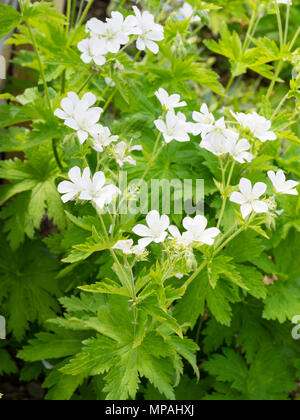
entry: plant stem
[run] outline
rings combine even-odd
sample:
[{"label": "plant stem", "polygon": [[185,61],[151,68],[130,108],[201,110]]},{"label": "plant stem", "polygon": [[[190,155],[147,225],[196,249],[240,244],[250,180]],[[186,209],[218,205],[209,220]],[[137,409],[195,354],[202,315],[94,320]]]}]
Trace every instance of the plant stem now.
[{"label": "plant stem", "polygon": [[161,138],[161,133],[160,131],[157,137],[153,152],[148,162],[148,164],[140,180],[140,184],[143,182],[147,175],[153,163],[159,155],[162,150],[165,146],[165,143],[162,143],[162,145],[158,150],[158,145]]},{"label": "plant stem", "polygon": [[165,4],[162,10],[161,11],[160,15],[158,17],[157,22],[159,23],[164,15],[166,10],[167,10],[168,7],[171,2],[171,0],[167,0],[165,3]]},{"label": "plant stem", "polygon": [[[118,266],[122,273],[126,282],[127,286],[132,293],[132,299],[136,300],[135,291],[132,291],[132,285],[130,281],[128,283],[128,277],[117,257],[113,249],[110,247],[109,249],[112,256],[115,262]],[[108,244],[109,244],[109,236],[103,219],[102,215],[98,209],[96,209],[98,216],[100,221]]]},{"label": "plant stem", "polygon": [[[247,32],[242,49],[242,54],[244,54],[249,45],[249,43],[254,35],[256,31],[259,21],[259,15],[258,15],[256,10],[253,10],[253,11],[249,24]],[[229,81],[226,87],[224,92],[224,96],[221,97],[217,105],[216,111],[217,110],[222,106],[222,105],[226,95],[230,89],[235,79],[235,77],[231,74],[230,80]]]},{"label": "plant stem", "polygon": [[271,121],[273,121],[277,114],[280,110],[287,99],[288,99],[289,95],[289,91],[283,98],[277,107],[273,114],[271,118]]},{"label": "plant stem", "polygon": [[95,0],[89,0],[89,1],[83,13],[78,22],[77,26],[80,26],[83,22],[89,11],[94,1]]},{"label": "plant stem", "polygon": [[235,78],[231,73],[231,75],[229,81],[225,89],[224,94],[220,99],[217,105],[216,110],[216,111],[221,108],[221,107],[226,96],[226,95],[230,89],[232,85]]},{"label": "plant stem", "polygon": [[[118,91],[118,90],[117,86],[113,91],[110,96],[107,100],[103,108],[103,114],[106,111],[110,104],[112,100]],[[135,63],[141,55],[142,51],[138,51],[135,57],[134,58],[133,63]]]},{"label": "plant stem", "polygon": [[222,171],[224,174],[222,174],[223,184],[225,187],[225,192],[225,196],[224,194],[223,201],[220,216],[218,221],[217,228],[219,229],[224,216],[225,211],[228,198],[228,188],[229,188],[233,173],[235,166],[235,161],[233,161],[228,178],[226,185],[226,187],[225,184],[225,175],[226,175],[224,170],[223,163],[222,164]]},{"label": "plant stem", "polygon": [[194,274],[190,276],[188,280],[186,281],[182,287],[183,290],[185,294],[185,292],[188,287],[192,282],[200,273],[206,266],[208,262],[205,260],[200,266],[194,273]]},{"label": "plant stem", "polygon": [[121,10],[119,9],[123,8],[124,4],[125,6],[126,0],[122,0],[118,7],[117,7],[116,11]]},{"label": "plant stem", "polygon": [[266,97],[266,99],[269,99],[273,90],[277,80],[281,71],[283,66],[283,62],[279,62],[277,66],[276,70],[274,74],[274,76],[269,87]]},{"label": "plant stem", "polygon": [[205,320],[205,312],[204,310],[204,315],[200,317],[198,324],[197,330],[196,332],[195,341],[198,345],[199,343],[201,332],[202,327]]},{"label": "plant stem", "polygon": [[285,28],[284,41],[284,45],[288,44],[287,43],[288,34],[289,26],[290,10],[290,3],[288,3],[287,8],[286,19]]},{"label": "plant stem", "polygon": [[52,146],[53,154],[55,158],[55,160],[57,164],[61,171],[62,169],[63,171],[63,167],[60,161],[56,145],[56,139],[53,138],[52,141]]},{"label": "plant stem", "polygon": [[249,23],[247,32],[244,43],[242,50],[242,54],[244,54],[248,46],[248,42],[251,38],[252,29],[253,29],[257,15],[256,9],[255,11],[254,9]]},{"label": "plant stem", "polygon": [[245,228],[244,224],[242,227],[233,234],[218,247],[220,248],[217,248],[214,254],[215,257],[218,254],[237,236],[245,229]]},{"label": "plant stem", "polygon": [[81,0],[79,9],[78,14],[76,21],[75,27],[76,26],[77,28],[79,20],[83,10],[83,7],[85,0]]},{"label": "plant stem", "polygon": [[73,0],[72,7],[71,20],[70,24],[72,28],[73,27],[75,22],[75,18],[76,10],[77,0]]},{"label": "plant stem", "polygon": [[300,27],[299,27],[296,32],[292,41],[291,42],[289,49],[289,51],[291,51],[300,33]]},{"label": "plant stem", "polygon": [[66,27],[68,33],[69,30],[70,32],[71,27],[70,23],[71,21],[71,4],[72,0],[67,0],[67,8],[66,15],[68,19],[68,27]]},{"label": "plant stem", "polygon": [[116,94],[118,90],[119,89],[115,88],[107,100],[104,106],[103,107],[103,114],[106,111],[110,104],[112,100]]},{"label": "plant stem", "polygon": [[[253,219],[253,214],[249,219],[248,223],[242,226],[219,246],[215,251],[213,255],[213,257],[214,257],[220,253],[226,246],[242,232],[244,231]],[[183,290],[183,294],[184,294],[187,288],[206,266],[208,262],[209,261],[205,260],[189,279],[185,282],[181,289]]]},{"label": "plant stem", "polygon": [[39,51],[32,29],[29,23],[26,20],[26,25],[29,33],[32,44],[37,58],[39,67],[40,73],[44,87],[45,94],[46,98],[46,102],[49,109],[52,113],[52,107],[47,84],[42,63]]},{"label": "plant stem", "polygon": [[280,40],[280,47],[281,51],[284,44],[284,41],[283,30],[281,16],[279,6],[277,2],[277,1],[274,2],[275,6],[276,14],[278,25]]}]

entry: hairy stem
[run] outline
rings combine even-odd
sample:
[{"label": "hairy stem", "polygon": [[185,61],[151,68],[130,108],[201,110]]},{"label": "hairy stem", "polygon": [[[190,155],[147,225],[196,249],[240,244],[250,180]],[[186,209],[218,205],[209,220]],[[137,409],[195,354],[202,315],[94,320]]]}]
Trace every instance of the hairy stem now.
[{"label": "hairy stem", "polygon": [[233,161],[228,178],[227,183],[226,180],[226,176],[224,168],[222,162],[222,175],[223,185],[225,189],[225,194],[223,198],[222,206],[220,216],[217,224],[217,228],[220,228],[224,215],[228,198],[228,189],[230,185],[233,173],[235,166],[235,161]]},{"label": "hairy stem", "polygon": [[287,43],[288,34],[289,28],[290,9],[290,6],[289,2],[287,6],[286,21],[285,26],[284,41],[284,45],[288,44]]}]

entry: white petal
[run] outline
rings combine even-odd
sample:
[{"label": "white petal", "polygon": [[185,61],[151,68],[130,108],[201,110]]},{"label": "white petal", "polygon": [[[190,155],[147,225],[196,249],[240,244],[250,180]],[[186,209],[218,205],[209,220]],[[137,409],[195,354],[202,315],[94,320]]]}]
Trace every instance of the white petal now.
[{"label": "white petal", "polygon": [[140,239],[138,242],[138,246],[141,248],[146,248],[152,241],[153,243],[153,239],[151,238],[142,238],[144,239]]},{"label": "white petal", "polygon": [[159,211],[154,210],[150,212],[149,212],[147,216],[146,217],[146,221],[151,230],[155,230],[157,229],[160,223],[160,216],[158,212]]},{"label": "white petal", "polygon": [[59,193],[63,194],[70,193],[74,193],[74,184],[69,181],[62,181],[58,186],[57,188]]},{"label": "white petal", "polygon": [[159,47],[155,42],[151,41],[147,41],[146,43],[146,47],[153,53],[156,55],[159,51]]},{"label": "white petal", "polygon": [[259,198],[265,193],[267,189],[267,185],[265,183],[259,182],[255,184],[253,188],[253,194],[255,198]]},{"label": "white petal", "polygon": [[176,226],[172,225],[171,224],[168,229],[170,233],[174,238],[179,239],[181,236],[181,234],[179,230]]},{"label": "white petal", "polygon": [[71,169],[68,174],[71,181],[75,183],[79,183],[81,180],[81,172],[80,168],[76,166]]},{"label": "white petal", "polygon": [[246,203],[247,201],[246,199],[241,193],[237,192],[233,192],[230,197],[230,201],[237,204],[242,205]]},{"label": "white petal", "polygon": [[246,196],[246,197],[251,195],[252,191],[252,185],[251,181],[245,178],[242,178],[240,181],[239,186],[241,193]]},{"label": "white petal", "polygon": [[59,118],[64,120],[68,118],[68,116],[65,112],[60,109],[56,109],[54,113],[55,116]]},{"label": "white petal", "polygon": [[147,226],[139,224],[140,225],[136,225],[132,230],[136,235],[144,237],[148,237],[152,236],[152,234],[150,230]]},{"label": "white petal", "polygon": [[82,130],[78,130],[77,133],[80,143],[81,144],[82,144],[86,141],[88,137],[88,133]]}]

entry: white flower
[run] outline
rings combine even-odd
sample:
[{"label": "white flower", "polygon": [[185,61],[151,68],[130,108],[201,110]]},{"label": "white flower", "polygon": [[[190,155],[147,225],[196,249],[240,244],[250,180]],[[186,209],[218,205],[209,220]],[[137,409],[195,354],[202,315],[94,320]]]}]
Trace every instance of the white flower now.
[{"label": "white flower", "polygon": [[87,64],[94,62],[95,64],[100,66],[105,64],[106,60],[105,55],[106,55],[108,51],[105,44],[103,40],[98,39],[94,38],[90,39],[87,38],[78,43],[78,48],[81,53],[82,53],[81,58],[82,61]]},{"label": "white flower", "polygon": [[170,238],[176,245],[177,246],[181,248],[186,248],[191,244],[193,240],[191,236],[188,232],[184,232],[182,235],[179,230],[176,226],[172,225],[167,228],[172,236]]},{"label": "white flower", "polygon": [[251,181],[245,178],[242,178],[239,185],[240,192],[233,192],[230,198],[230,201],[241,205],[241,210],[242,216],[245,220],[253,211],[256,213],[267,213],[269,209],[268,208],[268,204],[258,199],[263,195],[264,195],[267,189],[267,185],[261,182],[255,184],[253,188]]},{"label": "white flower", "polygon": [[167,236],[167,230],[170,224],[169,217],[165,215],[160,216],[158,211],[154,210],[147,214],[146,220],[148,227],[144,225],[140,224],[133,228],[133,233],[144,238],[139,240],[139,246],[143,247],[147,247],[150,243],[154,242],[156,243],[160,243],[164,242]]},{"label": "white flower", "polygon": [[277,139],[276,134],[272,131],[270,131],[271,127],[271,122],[265,118],[259,115],[255,112],[250,114],[236,113],[232,112],[232,114],[242,127],[248,128],[254,136],[263,142],[269,141],[267,140],[273,141]]},{"label": "white flower", "polygon": [[200,109],[200,113],[195,111],[193,113],[193,119],[196,123],[197,124],[193,124],[193,135],[197,135],[201,134],[203,137],[208,134],[208,133],[214,129],[215,121],[213,114],[209,112],[208,106],[205,104],[203,104]]},{"label": "white flower", "polygon": [[192,241],[201,244],[213,245],[216,237],[221,233],[219,229],[213,228],[206,229],[208,223],[207,219],[203,216],[198,215],[194,218],[186,217],[183,221],[183,225],[187,232],[190,237],[191,237]]},{"label": "white flower", "polygon": [[286,177],[283,171],[281,170],[276,173],[274,171],[270,171],[268,172],[268,176],[272,182],[273,185],[276,192],[276,193],[281,194],[294,195],[298,195],[298,191],[295,188],[300,184],[297,182],[292,180],[286,181]]},{"label": "white flower", "polygon": [[183,273],[179,273],[175,275],[176,278],[180,280],[184,277],[184,274]]},{"label": "white flower", "polygon": [[98,122],[103,111],[102,108],[96,107],[86,110],[82,109],[82,107],[78,106],[75,111],[74,118],[67,119],[64,124],[77,131],[78,137],[81,145],[87,140],[89,134],[95,130],[95,126],[97,122]]},{"label": "white flower", "polygon": [[133,254],[138,256],[142,256],[147,252],[145,248],[140,246],[140,245],[133,246],[133,242],[134,243],[132,239],[128,239],[130,240],[121,240],[116,243],[113,247],[112,249],[115,249],[120,250],[126,255],[131,255]]},{"label": "white flower", "polygon": [[107,19],[106,23],[94,18],[88,21],[86,27],[86,31],[90,33],[91,37],[100,39],[104,44],[108,52],[115,53],[119,52],[121,45],[126,45],[129,41],[129,35],[134,34],[139,34],[140,32],[137,26],[137,19],[133,16],[129,16],[124,20],[123,15],[119,12],[112,12],[112,17]]},{"label": "white flower", "polygon": [[179,107],[184,107],[188,104],[185,102],[180,102],[180,95],[176,94],[170,95],[169,96],[166,90],[162,88],[160,88],[155,94],[164,109],[168,111]]},{"label": "white flower", "polygon": [[230,148],[229,152],[233,159],[242,164],[246,162],[251,162],[254,158],[254,156],[249,152],[248,152],[251,148],[251,146],[247,139],[241,139],[239,140],[232,140],[232,142],[230,142]]},{"label": "white flower", "polygon": [[136,165],[136,162],[130,154],[131,152],[136,151],[140,151],[142,150],[142,146],[138,145],[133,146],[129,146],[126,142],[122,141],[116,145],[112,148],[112,152],[117,162],[120,167],[123,167],[124,163],[127,163],[132,165]]},{"label": "white flower", "polygon": [[96,172],[92,179],[90,177],[84,180],[84,183],[82,191],[79,197],[80,199],[94,202],[99,209],[103,209],[104,206],[111,203],[121,192],[117,187],[111,184],[105,186],[106,180],[104,172]]},{"label": "white flower", "polygon": [[174,140],[181,142],[186,142],[190,141],[189,133],[192,131],[191,124],[186,122],[186,116],[180,112],[176,115],[173,109],[167,113],[166,118],[166,123],[161,119],[154,121],[156,128],[163,134],[166,144]]},{"label": "white flower", "polygon": [[206,135],[204,137],[201,143],[200,142],[200,147],[205,149],[209,151],[217,156],[222,156],[230,152],[232,144],[236,143],[239,137],[238,133],[235,132],[226,128],[226,126],[224,118],[222,118],[216,122],[214,128]]},{"label": "white flower", "polygon": [[108,127],[105,127],[99,124],[98,124],[93,127],[93,128],[90,132],[90,133],[93,138],[92,142],[93,144],[92,148],[96,151],[99,152],[103,152],[104,148],[105,147],[109,146],[112,142],[114,142],[118,141],[119,137],[120,136],[112,136],[110,131]]},{"label": "white flower", "polygon": [[292,6],[292,0],[276,0],[277,4],[284,4]]},{"label": "white flower", "polygon": [[185,18],[183,19],[189,19],[192,17],[192,19],[191,18],[191,23],[193,23],[201,21],[200,17],[198,16],[194,16],[193,18],[192,16],[194,12],[194,10],[192,6],[189,3],[185,2],[181,8],[179,10],[180,14]]},{"label": "white flower", "polygon": [[91,93],[86,93],[88,94],[83,95],[82,99],[80,100],[77,94],[73,92],[69,92],[66,97],[61,102],[61,109],[55,109],[54,115],[61,119],[66,120],[70,118],[74,118],[75,112],[77,107],[79,106],[83,109],[87,110],[87,109],[95,104],[96,100],[96,96]]},{"label": "white flower", "polygon": [[159,50],[159,46],[155,43],[164,39],[164,30],[162,26],[154,22],[154,16],[145,10],[142,14],[136,6],[133,6],[134,11],[137,19],[138,25],[139,30],[140,28],[140,33],[138,37],[136,45],[138,50],[144,51],[147,48],[156,55]]},{"label": "white flower", "polygon": [[83,144],[86,140],[91,131],[95,128],[96,123],[98,122],[103,111],[100,107],[89,108],[96,102],[96,97],[92,93],[88,93],[83,96],[81,100],[79,100],[78,95],[72,92],[69,92],[66,99],[65,97],[61,103],[62,109],[57,109],[54,114],[58,117],[65,120],[65,125],[77,131],[77,134],[81,144]]},{"label": "white flower", "polygon": [[90,169],[86,167],[81,176],[81,171],[79,167],[73,167],[68,174],[71,181],[65,181],[61,182],[58,186],[58,193],[63,194],[61,198],[64,203],[71,201],[78,197],[83,189],[86,182],[86,180],[90,178]]}]

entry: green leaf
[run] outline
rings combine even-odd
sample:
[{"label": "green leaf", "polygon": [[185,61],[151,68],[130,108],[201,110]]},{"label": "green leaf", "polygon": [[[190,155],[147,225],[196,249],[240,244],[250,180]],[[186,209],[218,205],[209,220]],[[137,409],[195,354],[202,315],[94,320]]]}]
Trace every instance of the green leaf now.
[{"label": "green leaf", "polygon": [[248,373],[248,369],[246,364],[241,355],[231,349],[224,349],[224,355],[215,355],[211,357],[209,361],[203,363],[203,368],[207,371],[212,375],[216,376],[219,381],[232,382],[232,387],[239,391],[244,391],[247,385]]},{"label": "green leaf", "polygon": [[293,279],[286,281],[281,280],[277,281],[272,285],[267,288],[267,296],[265,302],[265,307],[263,315],[266,319],[271,320],[277,320],[282,323],[288,320],[292,320],[294,316],[300,314],[300,278],[293,280]]},{"label": "green leaf", "polygon": [[[0,250],[1,248],[0,267],[1,280],[0,287],[0,301],[3,315],[6,315],[7,321],[8,331],[13,333],[14,337],[20,340],[24,337],[25,331],[29,329],[29,324],[36,321],[41,324],[49,318],[54,316],[59,310],[57,302],[55,298],[60,292],[57,281],[55,279],[59,264],[57,260],[51,256],[40,242],[36,241],[32,241],[29,246],[27,242],[24,245],[18,252],[13,252],[1,234]],[[18,310],[14,310],[17,306]]]},{"label": "green leaf", "polygon": [[7,219],[7,225],[4,230],[9,233],[9,239],[14,250],[23,242],[26,235],[32,238],[34,230],[40,228],[41,221],[44,215],[48,213],[48,216],[60,230],[64,230],[66,226],[66,221],[62,201],[56,187],[55,181],[58,171],[58,169],[53,158],[49,158],[47,155],[49,148],[46,146],[28,152],[29,159],[24,162],[17,159],[0,162],[0,176],[6,180],[10,181],[11,185],[0,187],[0,202],[3,204],[12,197],[17,194],[24,193],[17,196],[17,202],[8,203],[2,212],[0,217]]},{"label": "green leaf", "polygon": [[210,285],[214,290],[219,279],[222,275],[237,285],[244,289],[248,290],[243,281],[241,276],[234,265],[230,263],[234,260],[232,258],[224,256],[218,256],[211,261],[208,265],[208,274]]},{"label": "green leaf", "polygon": [[9,354],[6,350],[2,349],[0,349],[0,375],[7,374],[14,374],[18,372],[18,369],[16,364],[11,358]]},{"label": "green leaf", "polygon": [[29,344],[19,351],[18,357],[26,361],[32,362],[40,360],[52,359],[65,357],[73,355],[81,351],[82,346],[82,342],[88,337],[89,333],[76,332],[72,332],[64,330],[57,330],[55,333],[45,332],[38,333],[34,339],[29,340]]},{"label": "green leaf", "polygon": [[62,373],[70,375],[78,375],[83,373],[87,376],[92,375],[92,376],[102,374],[109,370],[113,365],[114,356],[112,358],[112,354],[117,351],[117,347],[116,342],[106,337],[100,336],[95,337],[83,342],[82,352],[78,354],[75,358],[70,361],[68,365],[60,369]]},{"label": "green leaf", "polygon": [[43,384],[43,388],[50,388],[46,396],[46,400],[59,401],[66,400],[70,400],[72,396],[76,390],[82,383],[84,379],[84,375],[80,375],[76,376],[65,375],[58,371],[56,367],[47,377]]},{"label": "green leaf", "polygon": [[130,297],[131,296],[128,290],[124,287],[120,287],[120,285],[114,281],[109,279],[105,279],[104,281],[99,282],[92,285],[88,285],[79,287],[79,289],[80,289],[86,292],[93,293],[114,294],[126,296]]}]

